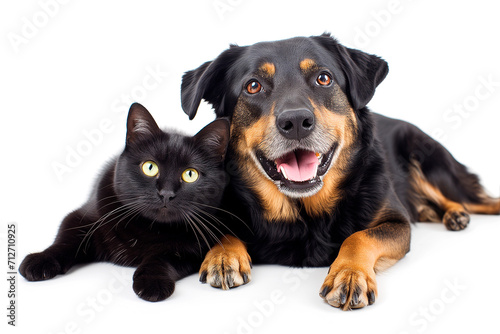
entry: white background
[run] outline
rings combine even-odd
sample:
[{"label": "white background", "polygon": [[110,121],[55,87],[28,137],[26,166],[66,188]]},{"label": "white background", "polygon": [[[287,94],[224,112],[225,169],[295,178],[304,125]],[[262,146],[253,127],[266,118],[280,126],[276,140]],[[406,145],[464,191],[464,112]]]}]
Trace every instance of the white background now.
[{"label": "white background", "polygon": [[[262,1],[258,0],[156,1],[83,1],[28,0],[3,2],[0,9],[1,35],[0,87],[1,107],[1,197],[2,249],[6,249],[6,224],[17,222],[18,263],[30,252],[41,251],[52,243],[62,217],[84,202],[101,167],[111,156],[120,152],[124,144],[126,110],[133,99],[146,105],[161,126],[182,129],[191,135],[215,117],[206,104],[191,123],[180,107],[181,74],[217,56],[232,43],[246,45],[260,41],[319,34],[328,30],[344,44],[379,55],[389,62],[390,73],[369,105],[375,111],[412,122],[441,140],[457,159],[480,175],[490,194],[500,194],[499,153],[500,59],[498,10],[493,1],[370,0],[362,1]],[[18,333],[107,333],[112,332],[229,333],[371,332],[380,333],[460,333],[496,331],[498,314],[498,239],[500,224],[499,216],[473,216],[470,227],[461,232],[449,232],[440,224],[417,224],[413,229],[412,250],[408,256],[378,278],[379,299],[373,306],[347,313],[326,305],[317,295],[328,268],[292,270],[281,266],[254,266],[252,283],[230,291],[221,291],[199,283],[196,274],[178,282],[174,296],[160,303],[148,303],[136,297],[131,286],[133,269],[94,263],[47,282],[29,283],[18,274],[18,326],[14,329],[6,325],[7,286],[4,278],[0,295],[2,327]],[[69,167],[61,176],[53,170],[56,164]],[[68,158],[75,149],[85,156]],[[89,132],[94,142],[89,145]]]}]

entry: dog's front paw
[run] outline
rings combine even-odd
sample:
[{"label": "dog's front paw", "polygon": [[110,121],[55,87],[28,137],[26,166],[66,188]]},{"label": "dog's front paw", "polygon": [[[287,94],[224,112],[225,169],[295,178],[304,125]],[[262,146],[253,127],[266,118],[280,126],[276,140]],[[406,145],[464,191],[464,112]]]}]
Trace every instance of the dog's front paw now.
[{"label": "dog's front paw", "polygon": [[29,281],[36,281],[47,280],[52,278],[59,274],[63,274],[63,271],[60,264],[56,258],[43,252],[39,253],[28,254],[21,264],[19,268],[19,272]]},{"label": "dog's front paw", "polygon": [[365,306],[373,304],[377,295],[377,288],[374,270],[345,264],[337,265],[334,263],[330,268],[329,272],[320,290],[320,295],[326,302],[332,306],[346,310],[361,308]]},{"label": "dog's front paw", "polygon": [[251,259],[244,245],[238,240],[234,238],[241,245],[235,244],[225,243],[223,248],[220,244],[215,246],[207,253],[199,271],[201,283],[208,283],[212,286],[226,290],[248,283],[251,279]]}]

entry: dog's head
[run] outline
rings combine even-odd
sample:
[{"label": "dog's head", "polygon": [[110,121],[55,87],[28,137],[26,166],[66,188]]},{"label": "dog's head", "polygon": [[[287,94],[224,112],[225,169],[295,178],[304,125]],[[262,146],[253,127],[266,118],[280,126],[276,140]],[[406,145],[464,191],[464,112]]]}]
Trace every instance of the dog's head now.
[{"label": "dog's head", "polygon": [[348,156],[356,141],[361,126],[358,121],[360,113],[366,112],[366,105],[372,97],[376,87],[385,77],[388,71],[387,63],[378,57],[344,47],[328,34],[319,36],[295,38],[273,42],[265,42],[243,47],[232,46],[215,59],[184,75],[182,83],[182,107],[192,120],[202,99],[212,104],[218,117],[229,117],[231,121],[231,146],[236,155],[248,184],[264,198],[271,212],[270,219],[293,219],[292,201],[299,199],[309,212],[318,214],[333,201],[335,184],[338,184],[340,175],[347,165]]}]

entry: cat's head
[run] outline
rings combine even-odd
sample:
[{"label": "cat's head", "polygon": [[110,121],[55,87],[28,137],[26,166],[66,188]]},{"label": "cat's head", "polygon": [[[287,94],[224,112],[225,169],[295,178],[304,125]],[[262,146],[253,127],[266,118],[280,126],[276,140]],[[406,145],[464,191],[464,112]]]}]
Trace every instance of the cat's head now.
[{"label": "cat's head", "polygon": [[222,194],[227,182],[224,170],[224,159],[229,139],[230,128],[228,120],[222,119],[215,120],[192,137],[170,131],[166,132],[160,129],[151,115],[142,105],[135,103],[130,107],[127,122],[127,130],[126,147],[116,163],[114,186],[118,199],[132,211],[153,221],[165,223],[187,221],[195,219],[208,219],[207,214],[220,204]]}]

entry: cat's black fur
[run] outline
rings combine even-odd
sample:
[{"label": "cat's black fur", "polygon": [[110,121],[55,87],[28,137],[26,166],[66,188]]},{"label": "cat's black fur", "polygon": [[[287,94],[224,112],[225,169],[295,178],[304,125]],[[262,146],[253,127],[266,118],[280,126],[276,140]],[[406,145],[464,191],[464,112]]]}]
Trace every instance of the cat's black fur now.
[{"label": "cat's black fur", "polygon": [[[112,262],[120,265],[137,267],[133,279],[133,288],[139,297],[149,301],[157,301],[165,299],[173,293],[176,281],[190,274],[197,272],[208,249],[224,231],[215,215],[226,183],[223,163],[229,136],[229,124],[227,120],[221,119],[212,122],[193,137],[161,131],[148,111],[138,103],[131,105],[128,117],[126,147],[121,155],[108,164],[99,178],[90,198],[86,204],[66,216],[61,225],[54,243],[43,252],[28,255],[21,264],[19,271],[29,281],[45,280],[67,272],[74,264],[102,261]],[[142,170],[142,164],[146,161],[154,161],[160,169],[157,176],[147,176]],[[188,168],[195,168],[199,173],[199,178],[193,183],[184,182],[180,175]]]}]

